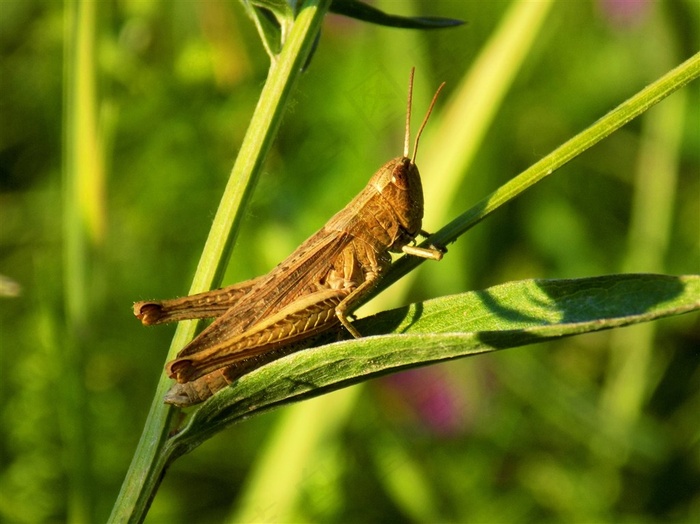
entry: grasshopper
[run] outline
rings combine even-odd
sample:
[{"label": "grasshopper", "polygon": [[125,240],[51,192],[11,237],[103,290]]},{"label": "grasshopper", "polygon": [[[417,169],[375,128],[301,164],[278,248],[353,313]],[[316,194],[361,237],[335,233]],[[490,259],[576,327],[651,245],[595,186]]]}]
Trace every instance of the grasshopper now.
[{"label": "grasshopper", "polygon": [[421,228],[424,208],[421,180],[415,159],[419,139],[444,83],[439,86],[416,136],[412,154],[409,158],[411,108],[414,71],[412,69],[409,82],[404,154],[384,164],[372,177],[367,185],[353,200],[268,274],[224,288],[172,300],[136,302],[133,313],[146,325],[192,319],[217,318],[166,365],[166,371],[176,382],[165,397],[165,402],[183,407],[200,403],[244,374],[284,355],[308,347],[330,331],[344,328],[355,338],[362,336],[349,321],[350,314],[381,279],[391,263],[391,251],[440,261],[444,251],[435,247],[425,248],[414,246],[417,235],[428,236]]}]

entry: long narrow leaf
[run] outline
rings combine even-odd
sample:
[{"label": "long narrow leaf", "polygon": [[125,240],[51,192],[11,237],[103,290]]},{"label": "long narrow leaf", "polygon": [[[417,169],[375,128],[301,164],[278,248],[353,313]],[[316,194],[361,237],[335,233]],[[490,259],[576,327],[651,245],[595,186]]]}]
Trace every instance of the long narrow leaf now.
[{"label": "long narrow leaf", "polygon": [[437,29],[458,26],[464,24],[462,20],[439,17],[410,17],[388,14],[378,9],[357,0],[333,0],[329,11],[359,20],[385,26],[408,29]]},{"label": "long narrow leaf", "polygon": [[[700,275],[680,276],[633,274],[566,280],[528,280],[508,283],[483,290],[445,297],[382,313],[358,322],[358,327],[367,337],[305,350],[276,361],[244,377],[203,404],[193,415],[188,425],[165,446],[163,462],[167,462],[197,446],[223,428],[244,418],[290,402],[312,397],[397,370],[569,336],[625,326],[700,309]],[[368,336],[393,330],[393,335]]]}]

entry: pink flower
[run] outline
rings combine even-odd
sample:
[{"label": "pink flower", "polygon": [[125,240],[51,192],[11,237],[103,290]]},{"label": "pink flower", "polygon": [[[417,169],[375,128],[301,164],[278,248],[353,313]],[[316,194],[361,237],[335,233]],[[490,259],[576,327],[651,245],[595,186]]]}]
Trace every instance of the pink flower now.
[{"label": "pink flower", "polygon": [[611,25],[616,27],[621,28],[637,25],[643,21],[647,16],[651,7],[651,0],[599,0],[598,7],[602,18],[606,19]]},{"label": "pink flower", "polygon": [[394,416],[419,424],[429,431],[447,437],[463,434],[467,427],[471,412],[469,404],[464,392],[444,367],[433,366],[425,368],[410,370],[390,376],[382,381],[382,393],[386,393],[385,400]]}]

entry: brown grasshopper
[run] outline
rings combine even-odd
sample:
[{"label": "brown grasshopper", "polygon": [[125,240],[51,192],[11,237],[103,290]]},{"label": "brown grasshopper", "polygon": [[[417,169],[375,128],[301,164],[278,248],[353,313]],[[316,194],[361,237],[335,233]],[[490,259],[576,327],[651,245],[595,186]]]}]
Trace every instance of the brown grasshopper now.
[{"label": "brown grasshopper", "polygon": [[249,371],[289,353],[308,347],[331,330],[343,327],[356,338],[362,336],[348,319],[352,311],[379,281],[392,262],[389,252],[403,252],[411,255],[437,260],[442,258],[443,251],[434,247],[426,249],[414,245],[416,236],[429,236],[421,228],[424,207],[421,181],[415,159],[418,141],[443,84],[437,90],[415,139],[413,156],[408,158],[413,79],[412,69],[409,84],[404,155],[388,162],[373,175],[368,184],[353,200],[268,274],[224,288],[177,299],[135,303],[134,314],[146,325],[185,320],[216,317],[215,321],[178,353],[177,358],[167,363],[166,370],[177,382],[166,395],[165,402],[184,407],[201,402]]}]

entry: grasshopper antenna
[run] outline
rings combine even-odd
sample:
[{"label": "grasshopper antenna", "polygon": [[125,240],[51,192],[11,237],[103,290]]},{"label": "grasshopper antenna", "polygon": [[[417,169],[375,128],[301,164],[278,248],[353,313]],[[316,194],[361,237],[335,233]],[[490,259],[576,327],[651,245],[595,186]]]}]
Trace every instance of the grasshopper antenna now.
[{"label": "grasshopper antenna", "polygon": [[[445,82],[442,82],[438,88],[435,93],[421,125],[416,136],[414,144],[413,153],[411,160],[411,164],[415,164],[415,160],[417,152],[418,144],[421,135],[424,129],[431,114],[439,94],[445,85]],[[412,91],[413,77],[413,70],[411,76],[411,90],[409,93]],[[409,104],[411,99],[411,94],[409,95]],[[406,139],[408,142],[408,134]]]},{"label": "grasshopper antenna", "polygon": [[410,121],[412,106],[412,96],[414,79],[415,67],[412,67],[410,74],[409,81],[408,98],[407,105],[405,134],[404,151],[403,155],[405,158],[408,157],[409,152],[410,140]]}]

